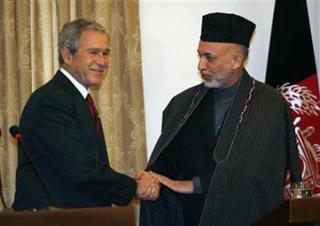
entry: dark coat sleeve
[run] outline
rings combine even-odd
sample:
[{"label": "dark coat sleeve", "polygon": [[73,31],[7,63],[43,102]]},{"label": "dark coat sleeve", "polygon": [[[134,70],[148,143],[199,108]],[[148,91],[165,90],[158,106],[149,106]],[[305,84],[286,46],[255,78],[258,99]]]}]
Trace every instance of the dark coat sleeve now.
[{"label": "dark coat sleeve", "polygon": [[[179,94],[172,99],[164,110],[162,120],[162,127],[161,134],[154,149],[148,164],[148,170],[152,170],[176,180],[182,180],[181,170],[179,170],[179,166],[177,162],[177,148],[173,142],[171,142],[183,124],[199,102],[201,98],[197,99],[201,85],[197,85]],[[182,204],[184,197],[184,195],[179,194],[163,186],[162,186],[158,200],[154,201],[141,201],[140,218],[140,226],[156,226],[171,225],[180,226],[184,225],[183,211]]]},{"label": "dark coat sleeve", "polygon": [[[162,185],[159,198],[155,201],[142,200],[140,207],[140,215],[139,226],[159,226],[168,225],[183,226],[183,211],[181,202],[184,197],[176,193]],[[171,178],[177,178],[176,172],[177,172],[176,152],[174,144],[169,144],[161,153],[157,160],[153,164],[148,166],[147,170],[150,170],[167,176]],[[170,123],[168,124],[169,119],[175,110],[173,107],[174,99],[172,99],[163,112],[162,119],[162,133],[166,132],[168,125],[170,128]]]}]

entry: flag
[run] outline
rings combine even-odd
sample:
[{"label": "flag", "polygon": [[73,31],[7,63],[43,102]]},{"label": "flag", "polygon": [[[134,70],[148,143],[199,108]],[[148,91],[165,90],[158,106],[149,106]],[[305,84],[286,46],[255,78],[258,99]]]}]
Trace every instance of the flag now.
[{"label": "flag", "polygon": [[286,99],[290,107],[298,143],[299,155],[303,181],[313,187],[313,193],[320,193],[320,111],[319,92],[315,60],[307,7],[306,0],[276,0],[274,12],[266,76],[266,83],[277,88]]}]

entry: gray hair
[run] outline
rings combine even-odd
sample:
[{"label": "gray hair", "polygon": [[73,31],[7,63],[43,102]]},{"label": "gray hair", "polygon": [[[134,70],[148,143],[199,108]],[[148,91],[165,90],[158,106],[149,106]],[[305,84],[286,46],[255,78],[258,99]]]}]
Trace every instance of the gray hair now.
[{"label": "gray hair", "polygon": [[244,57],[244,60],[246,60],[248,56],[249,52],[249,48],[243,45],[239,45],[242,53]]},{"label": "gray hair", "polygon": [[104,27],[98,23],[94,21],[86,19],[80,18],[75,20],[74,20],[65,24],[59,34],[58,46],[58,50],[59,60],[60,65],[64,63],[64,61],[61,52],[61,48],[65,47],[69,50],[71,54],[73,54],[79,49],[80,45],[80,40],[82,32],[88,30],[92,30],[106,34],[108,38],[109,38],[107,33]]}]

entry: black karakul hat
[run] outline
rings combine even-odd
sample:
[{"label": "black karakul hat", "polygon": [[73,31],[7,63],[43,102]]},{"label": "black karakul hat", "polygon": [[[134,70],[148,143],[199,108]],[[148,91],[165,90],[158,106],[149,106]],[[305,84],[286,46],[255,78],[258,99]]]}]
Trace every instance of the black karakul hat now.
[{"label": "black karakul hat", "polygon": [[249,48],[249,43],[252,35],[255,29],[255,24],[252,22],[240,16],[234,14],[218,13],[211,13],[203,16],[202,21],[201,37],[200,38],[202,41],[215,42],[234,43],[243,45]]}]

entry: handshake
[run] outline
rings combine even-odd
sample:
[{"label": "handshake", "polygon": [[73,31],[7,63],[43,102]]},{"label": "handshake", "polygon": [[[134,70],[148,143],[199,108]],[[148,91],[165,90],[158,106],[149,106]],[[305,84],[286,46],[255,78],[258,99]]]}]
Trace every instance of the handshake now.
[{"label": "handshake", "polygon": [[160,186],[161,188],[160,182],[154,175],[153,173],[144,171],[139,171],[141,172],[138,172],[135,179],[137,183],[137,187],[136,196],[138,199],[155,201],[156,200],[158,199],[160,191]]},{"label": "handshake", "polygon": [[183,181],[177,180],[172,180],[169,178],[159,174],[152,172],[140,171],[136,176],[137,187],[136,196],[138,199],[155,201],[159,198],[161,184],[167,187],[173,191],[178,193],[185,194],[192,194],[194,191],[193,183],[192,180],[187,180]]}]

